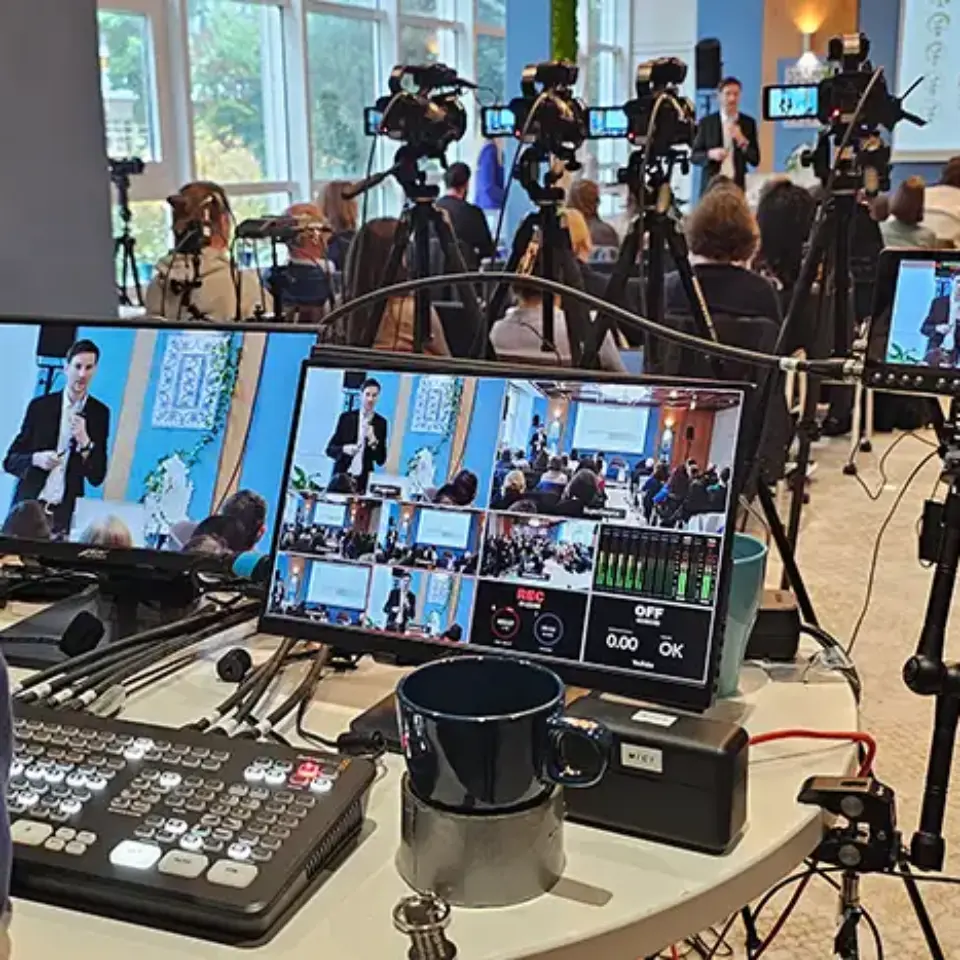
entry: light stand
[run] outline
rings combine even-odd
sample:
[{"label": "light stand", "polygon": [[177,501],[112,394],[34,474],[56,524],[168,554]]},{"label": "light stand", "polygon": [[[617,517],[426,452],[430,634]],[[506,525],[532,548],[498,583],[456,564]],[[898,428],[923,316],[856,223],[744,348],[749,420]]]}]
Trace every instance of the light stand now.
[{"label": "light stand", "polygon": [[117,191],[117,201],[122,227],[120,236],[114,239],[114,256],[115,276],[117,272],[117,259],[120,258],[120,279],[118,283],[118,295],[120,306],[135,306],[131,301],[128,292],[128,281],[132,278],[137,301],[136,305],[143,306],[143,296],[135,250],[136,242],[131,230],[131,224],[133,216],[129,201],[130,179],[128,174],[121,172],[111,172],[111,179]]}]

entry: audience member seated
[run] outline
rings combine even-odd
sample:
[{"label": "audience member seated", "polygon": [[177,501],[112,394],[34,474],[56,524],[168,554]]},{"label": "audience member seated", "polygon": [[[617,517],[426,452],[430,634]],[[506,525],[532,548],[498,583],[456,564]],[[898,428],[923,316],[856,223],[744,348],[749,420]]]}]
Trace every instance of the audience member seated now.
[{"label": "audience member seated", "polygon": [[358,204],[356,199],[347,200],[343,196],[344,191],[353,185],[350,181],[334,180],[328,182],[324,188],[320,205],[323,217],[333,232],[328,244],[327,255],[338,271],[342,272],[345,268],[348,250],[357,230],[358,218]]},{"label": "audience member seated", "polygon": [[78,543],[120,549],[132,549],[133,543],[131,532],[123,520],[113,514],[104,516],[90,524],[80,535]]},{"label": "audience member seated", "polygon": [[254,319],[258,308],[267,315],[272,312],[272,298],[262,289],[256,271],[235,269],[230,253],[232,218],[230,204],[222,187],[212,182],[201,181],[187,184],[176,194],[167,199],[172,209],[174,248],[156,264],[153,277],[145,293],[145,306],[148,314],[182,322],[193,320],[217,322]]},{"label": "audience member seated", "polygon": [[[816,215],[816,202],[810,192],[786,178],[773,180],[763,187],[757,209],[757,219],[760,235],[760,246],[754,261],[754,269],[773,283],[777,287],[782,316],[786,317],[800,273],[807,243]],[[798,325],[788,343],[784,344],[784,353],[790,354],[801,348],[810,348],[815,334],[817,301],[811,296],[804,312],[804,322]]]},{"label": "audience member seated", "polygon": [[918,176],[912,176],[900,184],[890,204],[890,217],[881,223],[881,230],[885,246],[889,248],[915,248],[932,249],[938,246],[937,236],[932,229],[924,225],[925,185],[923,178]]},{"label": "audience member seated", "polygon": [[514,504],[523,499],[526,492],[526,478],[521,469],[512,469],[504,478],[499,495],[491,505],[494,509],[509,510]]},{"label": "audience member seated", "polygon": [[535,489],[540,492],[562,494],[569,481],[569,477],[562,471],[562,462],[559,457],[555,456],[549,459],[546,470],[541,477]]},{"label": "audience member seated", "polygon": [[52,539],[52,531],[50,521],[44,506],[38,500],[24,500],[14,506],[10,511],[3,525],[2,536],[10,538],[43,541],[48,541]]},{"label": "audience member seated", "polygon": [[448,193],[437,201],[437,206],[448,214],[455,235],[462,249],[470,255],[465,258],[468,270],[478,270],[481,260],[494,256],[495,248],[486,216],[481,208],[467,200],[471,177],[470,167],[461,161],[450,165],[443,178]]},{"label": "audience member seated", "polygon": [[[246,542],[248,534],[240,520],[233,516],[213,515],[201,521],[196,527],[190,540],[193,541],[206,536],[213,537],[219,540],[224,544],[227,551],[237,553],[242,552],[245,548],[241,545]],[[188,550],[189,542],[184,548],[182,552],[194,552]]]},{"label": "audience member seated", "polygon": [[550,513],[559,516],[574,517],[582,517],[586,508],[602,505],[602,497],[598,476],[592,470],[586,469],[582,466],[573,476],[562,494],[559,502]]},{"label": "audience member seated", "polygon": [[304,227],[295,240],[288,244],[289,253],[288,264],[268,272],[268,286],[275,301],[279,300],[282,304],[284,318],[292,322],[316,325],[335,301],[333,283],[334,264],[327,258],[328,246],[331,231],[317,205],[304,203],[291,205],[283,216],[301,218]]},{"label": "audience member seated", "polygon": [[226,555],[231,551],[224,540],[216,536],[208,534],[195,535],[186,542],[181,553],[192,554]]},{"label": "audience member seated", "polygon": [[646,480],[640,489],[641,505],[646,523],[652,523],[653,519],[655,499],[666,486],[670,477],[668,464],[661,462],[656,465],[653,472]]},{"label": "audience member seated", "polygon": [[[348,313],[343,331],[326,331],[325,339],[345,340],[349,345],[403,353],[413,352],[416,315],[416,301],[413,295],[405,297],[393,297],[370,308],[364,308]],[[383,275],[399,223],[395,218],[376,218],[360,228],[349,249],[344,277],[347,302],[382,287]],[[430,355],[448,357],[450,353],[440,320],[435,310],[431,309],[430,339],[424,343],[424,352]],[[406,264],[402,264],[397,273],[397,283],[408,279]]]},{"label": "audience member seated", "polygon": [[937,247],[960,247],[960,155],[949,160],[943,169],[939,184],[926,188],[924,202],[924,225],[933,231],[937,238]]},{"label": "audience member seated", "polygon": [[600,196],[600,188],[596,182],[584,177],[573,182],[568,192],[567,207],[577,211],[583,216],[588,227],[592,247],[600,247],[619,248],[620,238],[613,226],[601,219],[599,214]]},{"label": "audience member seated", "polygon": [[[553,349],[544,350],[543,323],[542,311],[543,303],[542,294],[532,286],[519,282],[513,288],[517,302],[491,329],[490,340],[499,358],[542,365],[568,367],[572,365],[572,356],[565,315],[558,297],[555,303]],[[626,372],[612,335],[608,333],[600,347],[600,364],[602,369],[620,372]]]},{"label": "audience member seated", "polygon": [[586,220],[581,212],[573,208],[569,208],[563,213],[569,235],[573,254],[579,264],[584,290],[591,295],[603,298],[606,293],[608,277],[591,268],[590,263],[591,257],[594,247]]},{"label": "audience member seated", "polygon": [[265,534],[267,518],[267,502],[260,494],[248,489],[238,491],[227,498],[219,510],[220,515],[234,520],[237,525],[237,539],[230,546],[237,552],[241,552],[253,550]]},{"label": "audience member seated", "polygon": [[464,469],[457,473],[450,482],[440,487],[432,502],[443,504],[463,507],[471,505],[475,499],[478,487],[478,478],[474,472]]}]

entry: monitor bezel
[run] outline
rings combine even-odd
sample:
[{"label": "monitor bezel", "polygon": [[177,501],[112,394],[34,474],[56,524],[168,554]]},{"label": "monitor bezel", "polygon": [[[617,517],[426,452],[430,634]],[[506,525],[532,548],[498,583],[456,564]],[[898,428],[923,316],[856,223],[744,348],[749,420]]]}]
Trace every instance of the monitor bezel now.
[{"label": "monitor bezel", "polygon": [[[323,643],[351,653],[388,655],[402,659],[403,663],[424,663],[450,655],[502,655],[523,658],[524,654],[511,654],[474,644],[404,639],[376,631],[348,629],[278,616],[269,611],[269,595],[279,549],[279,536],[300,421],[304,389],[309,372],[314,369],[360,369],[371,372],[426,373],[481,377],[558,379],[632,385],[677,387],[681,382],[702,390],[718,389],[741,394],[741,425],[734,457],[734,480],[728,503],[725,530],[734,530],[736,506],[745,477],[744,448],[752,384],[647,375],[638,377],[624,374],[530,365],[470,361],[340,347],[315,347],[312,356],[302,365],[289,441],[271,546],[272,565],[259,625],[261,632]],[[732,563],[733,536],[723,536],[720,566],[722,587],[718,595],[706,682],[698,686],[625,673],[566,661],[531,658],[557,673],[567,684],[701,713],[713,704],[725,630]]]},{"label": "monitor bezel", "polygon": [[[23,540],[0,535],[0,555],[35,560],[47,566],[107,573],[136,570],[176,576],[185,573],[222,572],[224,564],[222,555],[186,554],[140,548],[107,548],[76,543]],[[178,322],[156,317],[146,317],[127,320],[119,318],[55,317],[38,318],[19,315],[0,315],[0,326],[26,325],[100,328],[191,332],[272,333],[308,334],[318,332],[311,326],[254,322],[238,324],[234,322]]]},{"label": "monitor bezel", "polygon": [[879,259],[867,341],[867,349],[863,378],[864,384],[868,387],[885,391],[955,396],[960,392],[960,368],[933,367],[927,364],[898,364],[887,361],[887,353],[893,330],[893,313],[901,266],[904,262],[942,262],[955,263],[960,269],[960,250],[923,248],[889,248],[881,252]]}]

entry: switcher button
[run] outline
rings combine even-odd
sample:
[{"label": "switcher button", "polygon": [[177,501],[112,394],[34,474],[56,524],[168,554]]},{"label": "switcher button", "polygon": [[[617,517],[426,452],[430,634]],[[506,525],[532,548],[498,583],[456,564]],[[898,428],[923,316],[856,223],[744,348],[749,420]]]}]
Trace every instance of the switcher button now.
[{"label": "switcher button", "polygon": [[257,867],[249,863],[242,863],[230,860],[219,860],[210,869],[206,875],[207,880],[213,884],[241,889],[248,887],[255,879],[259,871]]},{"label": "switcher button", "polygon": [[190,852],[183,850],[170,850],[161,860],[158,865],[158,871],[163,874],[182,877],[190,879],[194,879],[201,875],[209,864],[208,858],[202,854]]},{"label": "switcher button", "polygon": [[38,846],[48,839],[53,833],[53,829],[49,824],[28,820],[19,820],[11,825],[11,838],[13,842],[28,846]]},{"label": "switcher button", "polygon": [[109,858],[111,863],[116,866],[129,868],[137,870],[146,870],[153,866],[160,859],[162,851],[158,846],[131,840],[123,840],[111,852]]}]

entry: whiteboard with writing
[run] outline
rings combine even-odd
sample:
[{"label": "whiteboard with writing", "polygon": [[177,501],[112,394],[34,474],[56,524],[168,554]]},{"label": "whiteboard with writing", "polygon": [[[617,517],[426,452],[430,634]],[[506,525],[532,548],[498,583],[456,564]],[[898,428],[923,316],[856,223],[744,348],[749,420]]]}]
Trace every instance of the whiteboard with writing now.
[{"label": "whiteboard with writing", "polygon": [[927,120],[926,127],[918,127],[905,121],[897,126],[894,136],[895,160],[905,161],[944,160],[960,152],[960,5],[954,0],[903,0],[898,78],[886,77],[892,93],[901,93],[922,76],[924,80],[905,102],[905,109]]}]

